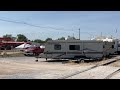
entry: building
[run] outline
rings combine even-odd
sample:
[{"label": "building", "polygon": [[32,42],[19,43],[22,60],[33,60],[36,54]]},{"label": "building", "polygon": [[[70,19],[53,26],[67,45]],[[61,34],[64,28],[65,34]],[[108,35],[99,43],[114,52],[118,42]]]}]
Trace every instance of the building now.
[{"label": "building", "polygon": [[0,50],[6,50],[4,49],[11,50],[12,48],[16,48],[15,47],[25,43],[30,44],[32,43],[30,42],[16,42],[11,38],[6,38],[0,37]]}]

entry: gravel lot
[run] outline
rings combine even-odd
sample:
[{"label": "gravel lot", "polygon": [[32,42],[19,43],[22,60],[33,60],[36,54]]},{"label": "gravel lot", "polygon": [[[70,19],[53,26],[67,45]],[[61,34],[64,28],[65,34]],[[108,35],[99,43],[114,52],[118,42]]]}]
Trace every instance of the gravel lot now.
[{"label": "gravel lot", "polygon": [[98,67],[94,69],[87,71],[83,73],[81,73],[67,79],[79,79],[77,78],[82,79],[103,79],[107,76],[119,68],[117,67],[103,66],[99,66],[101,67]]},{"label": "gravel lot", "polygon": [[[62,61],[58,62],[46,62],[46,60],[42,58],[37,59],[40,61],[36,62],[35,63],[36,58],[34,57],[6,57],[4,58],[0,58],[0,79],[57,79],[70,74],[75,73],[75,72],[84,70],[93,66],[97,63],[96,62],[84,63],[77,64],[75,63],[64,63],[63,65]],[[118,63],[112,64],[109,66],[101,66],[86,72],[78,74],[74,76],[67,78],[70,79],[102,79],[104,78],[111,73],[116,70],[120,67],[120,60]],[[120,78],[120,73],[111,78]]]},{"label": "gravel lot", "polygon": [[45,62],[45,59],[39,59],[39,61],[37,62],[34,61],[37,60],[33,57],[11,57],[7,58],[0,58],[0,78],[5,79],[56,79],[63,76],[74,72],[78,70],[82,70],[90,67],[93,65],[85,65],[85,66],[78,64],[71,63],[67,64],[62,64],[62,62]]},{"label": "gravel lot", "polygon": [[120,79],[120,73],[117,74],[111,77],[111,79]]}]

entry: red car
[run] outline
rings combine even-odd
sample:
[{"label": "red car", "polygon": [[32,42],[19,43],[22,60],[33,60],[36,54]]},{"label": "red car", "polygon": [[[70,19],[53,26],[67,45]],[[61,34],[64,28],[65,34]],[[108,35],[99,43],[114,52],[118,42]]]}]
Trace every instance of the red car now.
[{"label": "red car", "polygon": [[39,54],[44,52],[44,48],[39,48],[41,47],[33,46],[35,47],[30,47],[24,50],[24,55],[27,56],[38,56]]}]

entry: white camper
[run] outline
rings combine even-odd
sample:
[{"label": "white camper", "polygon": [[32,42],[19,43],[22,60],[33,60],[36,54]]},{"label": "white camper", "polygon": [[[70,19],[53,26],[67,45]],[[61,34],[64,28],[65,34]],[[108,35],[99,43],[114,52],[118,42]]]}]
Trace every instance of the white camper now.
[{"label": "white camper", "polygon": [[120,53],[120,45],[119,40],[111,37],[101,36],[97,37],[92,40],[107,42],[106,41],[110,42],[114,42],[114,45],[115,53],[118,54]]},{"label": "white camper", "polygon": [[45,58],[46,58],[47,61],[48,58],[57,59],[74,59],[87,58],[92,59],[90,58],[95,59],[100,59],[104,57],[114,53],[115,51],[114,46],[114,42],[110,42],[104,41],[106,42],[101,41],[91,40],[50,40],[52,41],[48,41],[45,45],[44,53],[40,54],[40,57]]},{"label": "white camper", "polygon": [[117,54],[120,54],[120,40],[116,40],[115,46],[116,48]]}]

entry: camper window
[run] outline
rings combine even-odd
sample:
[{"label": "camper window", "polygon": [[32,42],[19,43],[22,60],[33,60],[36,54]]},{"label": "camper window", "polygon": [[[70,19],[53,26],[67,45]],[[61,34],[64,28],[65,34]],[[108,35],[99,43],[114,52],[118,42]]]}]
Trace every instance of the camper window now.
[{"label": "camper window", "polygon": [[104,44],[103,47],[104,48],[105,48]]},{"label": "camper window", "polygon": [[114,45],[112,45],[112,48],[114,48]]},{"label": "camper window", "polygon": [[55,45],[54,44],[54,49],[57,50],[61,50],[61,45],[57,45],[59,44]]},{"label": "camper window", "polygon": [[120,44],[118,44],[118,47],[120,47]]},{"label": "camper window", "polygon": [[80,45],[69,45],[69,50],[80,50]]}]

